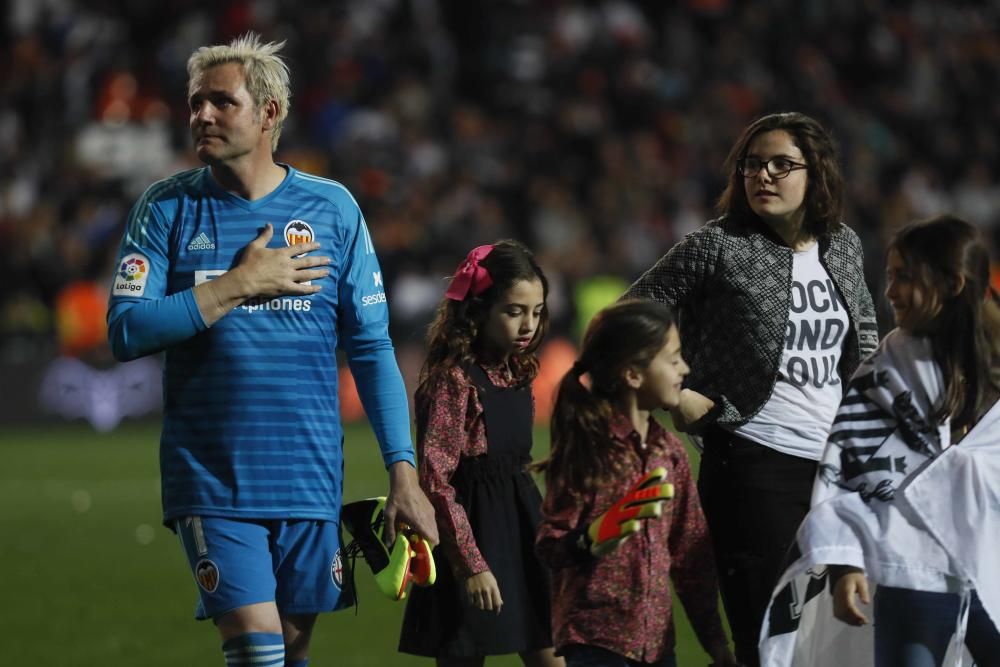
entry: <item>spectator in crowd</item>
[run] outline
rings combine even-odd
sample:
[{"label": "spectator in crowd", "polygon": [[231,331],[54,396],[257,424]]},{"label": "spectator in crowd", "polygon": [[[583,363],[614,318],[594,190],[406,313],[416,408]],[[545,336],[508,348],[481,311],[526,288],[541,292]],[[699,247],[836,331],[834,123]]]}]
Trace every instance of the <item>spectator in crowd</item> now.
[{"label": "spectator in crowd", "polygon": [[[872,288],[882,282],[882,246],[902,222],[949,209],[965,216],[995,241],[1000,228],[1000,144],[993,129],[1000,123],[996,11],[983,3],[871,2],[813,3],[793,14],[778,0],[658,3],[618,0],[491,4],[378,2],[224,3],[213,8],[193,0],[157,4],[14,1],[5,8],[0,115],[0,274],[8,288],[0,298],[0,346],[23,354],[23,313],[52,307],[62,287],[79,279],[100,279],[118,237],[104,222],[118,219],[149,182],[194,164],[175,122],[187,114],[177,99],[187,78],[177,54],[253,29],[287,40],[286,54],[295,65],[292,108],[278,157],[319,175],[336,175],[357,197],[376,237],[390,294],[402,274],[444,275],[452,257],[485,238],[516,237],[536,248],[552,282],[553,337],[573,330],[572,304],[560,315],[559,293],[571,295],[577,281],[597,271],[633,280],[667,247],[708,218],[730,129],[770,110],[795,106],[809,113],[837,107],[831,128],[842,146],[848,185],[846,214],[865,245]],[[434,305],[427,301],[422,314],[397,319],[405,339],[417,346]],[[474,240],[467,235],[470,221],[490,218],[493,229]],[[548,243],[553,230],[571,223],[573,243]]]}]

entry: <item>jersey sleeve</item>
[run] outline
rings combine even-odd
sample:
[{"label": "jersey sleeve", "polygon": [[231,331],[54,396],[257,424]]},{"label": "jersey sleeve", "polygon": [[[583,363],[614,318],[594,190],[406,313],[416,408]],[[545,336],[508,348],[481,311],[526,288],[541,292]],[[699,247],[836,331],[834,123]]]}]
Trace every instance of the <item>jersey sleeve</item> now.
[{"label": "jersey sleeve", "polygon": [[349,232],[344,252],[344,265],[338,287],[338,337],[342,348],[345,352],[364,408],[377,438],[386,468],[400,460],[415,465],[411,436],[407,394],[396,360],[392,343],[388,333],[388,310],[381,271],[368,230],[360,210],[353,201],[343,207],[343,216]]},{"label": "jersey sleeve", "polygon": [[176,196],[167,180],[151,186],[131,209],[115,265],[107,317],[109,341],[114,356],[122,362],[157,352],[189,338],[207,328],[190,289],[172,294],[167,293],[170,264],[170,219],[163,210],[176,209]]}]

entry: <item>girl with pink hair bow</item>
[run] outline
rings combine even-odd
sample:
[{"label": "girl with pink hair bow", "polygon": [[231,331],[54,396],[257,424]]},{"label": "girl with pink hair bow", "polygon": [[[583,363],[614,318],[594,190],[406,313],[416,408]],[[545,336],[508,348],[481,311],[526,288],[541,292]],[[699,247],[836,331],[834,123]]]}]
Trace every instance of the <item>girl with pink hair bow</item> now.
[{"label": "girl with pink hair bow", "polygon": [[547,330],[547,279],[527,248],[513,240],[475,247],[456,270],[429,330],[427,354],[416,394],[417,448],[420,484],[434,507],[442,543],[434,552],[439,578],[433,587],[414,590],[406,608],[400,645],[403,652],[437,658],[438,666],[483,665],[484,656],[517,653],[529,667],[558,667],[564,663],[551,649],[549,574],[534,553],[534,534],[540,520],[541,494],[525,467],[530,463],[534,408],[530,385],[538,372],[537,350]]}]

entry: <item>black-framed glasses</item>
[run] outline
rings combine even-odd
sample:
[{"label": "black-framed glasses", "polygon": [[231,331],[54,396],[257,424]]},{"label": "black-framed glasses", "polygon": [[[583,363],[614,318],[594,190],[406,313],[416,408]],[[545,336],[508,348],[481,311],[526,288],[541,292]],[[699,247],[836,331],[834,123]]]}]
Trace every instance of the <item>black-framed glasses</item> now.
[{"label": "black-framed glasses", "polygon": [[752,156],[747,156],[737,161],[737,170],[740,175],[746,178],[754,178],[763,167],[773,179],[782,179],[788,176],[793,170],[806,169],[808,165],[794,161],[789,158],[782,156],[773,157],[769,160],[765,160]]}]

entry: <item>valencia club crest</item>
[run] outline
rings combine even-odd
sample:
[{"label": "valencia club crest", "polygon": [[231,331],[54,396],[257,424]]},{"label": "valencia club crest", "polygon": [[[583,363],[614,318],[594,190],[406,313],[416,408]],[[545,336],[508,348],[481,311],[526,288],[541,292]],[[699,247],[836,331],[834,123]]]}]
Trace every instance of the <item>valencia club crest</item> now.
[{"label": "valencia club crest", "polygon": [[306,222],[302,220],[291,220],[284,226],[284,239],[287,245],[291,246],[302,243],[312,242],[315,237],[312,227]]}]

